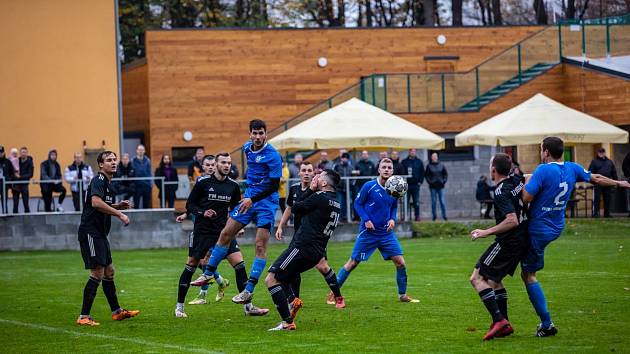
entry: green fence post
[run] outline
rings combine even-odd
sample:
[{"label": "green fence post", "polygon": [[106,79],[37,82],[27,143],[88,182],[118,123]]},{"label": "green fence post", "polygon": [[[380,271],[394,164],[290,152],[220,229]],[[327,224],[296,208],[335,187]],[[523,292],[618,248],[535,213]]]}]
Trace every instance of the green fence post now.
[{"label": "green fence post", "polygon": [[518,63],[518,75],[519,85],[522,84],[522,69],[521,64],[522,66],[521,51],[521,43],[518,43],[517,46],[517,53],[518,59],[517,57]]},{"label": "green fence post", "polygon": [[388,111],[387,104],[387,75],[385,75],[383,76],[384,92],[384,110]]},{"label": "green fence post", "polygon": [[559,51],[559,59],[561,62],[563,54],[562,47],[563,46],[562,41],[562,27],[561,23],[558,23],[558,33]]},{"label": "green fence post", "polygon": [[371,75],[372,97],[372,105],[375,105],[376,107],[376,101],[375,88],[374,75]]},{"label": "green fence post", "polygon": [[610,19],[606,18],[606,42],[607,58],[610,58],[611,54],[611,50],[610,31],[610,27],[609,20]]},{"label": "green fence post", "polygon": [[327,102],[329,110],[331,107],[332,109],[332,100],[330,97]]},{"label": "green fence post", "polygon": [[365,101],[365,80],[363,77],[360,81],[360,99],[363,101]]},{"label": "green fence post", "polygon": [[476,97],[477,109],[479,112],[480,108],[480,98],[479,71],[478,67],[475,68],[476,82]]},{"label": "green fence post", "polygon": [[442,106],[442,112],[445,112],[446,108],[445,103],[445,86],[444,73],[442,73],[441,76],[441,88]]},{"label": "green fence post", "polygon": [[585,25],[584,20],[581,20],[582,38],[582,56],[585,57],[586,57],[586,42],[585,29]]},{"label": "green fence post", "polygon": [[411,113],[411,95],[410,80],[410,76],[411,75],[407,74],[407,97],[408,109],[408,113]]}]

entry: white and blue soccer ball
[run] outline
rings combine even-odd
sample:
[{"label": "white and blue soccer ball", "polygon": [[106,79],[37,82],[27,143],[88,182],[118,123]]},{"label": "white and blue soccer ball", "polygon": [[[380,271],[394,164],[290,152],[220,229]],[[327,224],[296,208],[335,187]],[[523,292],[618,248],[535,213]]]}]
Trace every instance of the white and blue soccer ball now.
[{"label": "white and blue soccer ball", "polygon": [[408,189],[408,185],[406,181],[403,177],[396,175],[389,177],[385,184],[384,188],[388,194],[395,198],[402,198],[406,193]]}]

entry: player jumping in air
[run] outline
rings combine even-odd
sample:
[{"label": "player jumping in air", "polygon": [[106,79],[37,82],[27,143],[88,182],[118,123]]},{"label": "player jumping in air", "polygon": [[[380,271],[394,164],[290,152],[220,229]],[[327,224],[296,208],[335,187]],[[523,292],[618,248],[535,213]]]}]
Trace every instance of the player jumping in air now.
[{"label": "player jumping in air", "polygon": [[266,124],[260,120],[252,120],[249,125],[250,140],[242,147],[247,159],[247,186],[245,197],[231,213],[226,225],[221,232],[219,239],[211,254],[206,271],[196,280],[190,284],[198,287],[209,282],[213,277],[218,265],[229,251],[229,245],[236,236],[238,232],[251,222],[255,223],[257,228],[256,237],[256,254],[245,289],[240,293],[233,297],[232,301],[241,304],[245,304],[251,301],[253,292],[260,276],[266,265],[266,251],[271,229],[275,221],[275,213],[278,207],[279,197],[277,192],[282,174],[282,160],[280,155],[271,145],[266,142],[267,136]]},{"label": "player jumping in air", "polygon": [[490,164],[490,175],[496,186],[494,199],[496,226],[486,229],[476,229],[471,232],[471,239],[485,238],[490,235],[496,235],[495,242],[491,244],[479,259],[470,278],[470,282],[479,295],[486,308],[490,314],[493,322],[488,333],[484,336],[484,340],[507,336],[513,333],[513,329],[508,320],[507,304],[508,294],[501,280],[508,274],[512,276],[528,244],[527,233],[527,224],[523,215],[522,200],[523,181],[518,176],[509,176],[512,166],[510,155],[499,153],[492,158]]},{"label": "player jumping in air", "polygon": [[563,161],[564,149],[563,141],[556,137],[546,137],[541,144],[541,157],[542,163],[527,180],[523,193],[523,200],[529,203],[529,231],[530,243],[521,265],[523,279],[529,298],[541,321],[536,332],[536,336],[545,337],[557,334],[557,330],[552,321],[543,290],[536,277],[536,272],[544,268],[544,250],[553,241],[559,237],[564,227],[564,216],[566,207],[576,182],[587,182],[604,186],[616,186],[630,189],[630,184],[626,181],[616,181],[598,174],[592,174],[577,163]]},{"label": "player jumping in air", "polygon": [[99,284],[102,280],[103,290],[112,312],[112,319],[118,321],[137,316],[140,311],[123,309],[119,306],[114,281],[114,271],[108,237],[111,226],[111,215],[116,216],[126,227],[129,223],[129,218],[119,210],[130,209],[130,203],[127,199],[117,203],[113,203],[115,194],[110,187],[110,182],[117,169],[117,155],[111,151],[103,151],[97,157],[97,162],[100,170],[97,176],[90,182],[87,192],[78,233],[78,238],[82,255],[86,269],[90,269],[90,275],[83,292],[83,303],[81,314],[75,323],[79,325],[96,326],[100,325],[89,315],[93,304]]},{"label": "player jumping in air", "polygon": [[291,283],[295,277],[317,265],[325,255],[326,246],[336,227],[340,216],[340,204],[336,199],[336,186],[340,180],[339,175],[332,170],[327,170],[314,177],[309,187],[292,206],[293,213],[301,215],[301,224],[294,237],[293,241],[285,251],[280,255],[269,269],[265,280],[266,284],[282,320],[278,326],[274,327],[269,331],[286,330],[295,330],[294,316],[291,312],[283,286]]},{"label": "player jumping in air", "polygon": [[387,194],[384,186],[387,180],[393,173],[393,164],[390,158],[382,158],[378,165],[379,177],[364,184],[356,198],[354,204],[355,209],[361,218],[359,235],[357,237],[351,257],[340,270],[337,278],[339,286],[343,286],[349,275],[362,261],[367,261],[376,249],[380,251],[384,260],[392,260],[396,268],[396,278],[400,302],[420,302],[407,294],[407,273],[402,249],[393,231],[395,225],[397,209],[397,199]]}]

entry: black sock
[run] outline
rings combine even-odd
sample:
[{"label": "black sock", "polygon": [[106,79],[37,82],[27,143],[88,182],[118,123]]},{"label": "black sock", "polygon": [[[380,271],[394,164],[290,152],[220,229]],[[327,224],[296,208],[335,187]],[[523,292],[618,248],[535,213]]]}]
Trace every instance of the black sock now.
[{"label": "black sock", "polygon": [[295,297],[299,298],[300,296],[301,279],[301,275],[299,274],[291,281],[290,286],[292,291],[295,296]]},{"label": "black sock", "polygon": [[292,323],[293,321],[291,317],[289,308],[287,298],[283,290],[282,286],[278,284],[267,288],[271,295],[273,301],[282,320],[288,323]]},{"label": "black sock", "polygon": [[103,278],[102,287],[105,295],[110,306],[111,311],[114,312],[120,308],[117,297],[115,284],[113,278]]},{"label": "black sock", "polygon": [[243,261],[233,266],[235,272],[236,282],[237,287],[239,292],[241,292],[246,289],[245,288],[248,279],[247,272],[245,266],[245,262]]},{"label": "black sock", "polygon": [[324,275],[324,277],[328,285],[333,293],[335,297],[340,297],[342,296],[340,290],[340,288],[337,281],[337,277],[333,269],[331,267],[328,272]]},{"label": "black sock", "polygon": [[184,303],[188,290],[190,286],[190,283],[195,272],[196,268],[187,264],[186,265],[180,276],[178,288],[178,294],[177,303]]},{"label": "black sock", "polygon": [[100,280],[90,276],[85,286],[83,296],[83,302],[82,306],[81,315],[85,316],[89,315],[96,295]]},{"label": "black sock", "polygon": [[492,316],[493,322],[497,322],[502,321],[503,317],[498,307],[497,303],[495,299],[495,294],[492,288],[488,288],[479,292],[479,295],[491,316]]},{"label": "black sock", "polygon": [[285,294],[288,303],[292,303],[295,300],[296,296],[290,283],[282,283],[281,285]]},{"label": "black sock", "polygon": [[508,318],[508,294],[506,289],[502,287],[502,289],[495,290],[495,299],[499,309],[503,317],[507,320]]}]

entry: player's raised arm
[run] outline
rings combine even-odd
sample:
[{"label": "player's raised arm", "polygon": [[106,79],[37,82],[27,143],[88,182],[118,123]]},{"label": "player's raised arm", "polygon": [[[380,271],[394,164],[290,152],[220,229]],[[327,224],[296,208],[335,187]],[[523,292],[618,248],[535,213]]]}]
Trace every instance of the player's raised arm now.
[{"label": "player's raised arm", "polygon": [[589,181],[590,183],[595,184],[602,186],[608,186],[624,188],[630,188],[630,183],[627,181],[615,180],[604,176],[599,174],[591,174],[591,177]]}]

